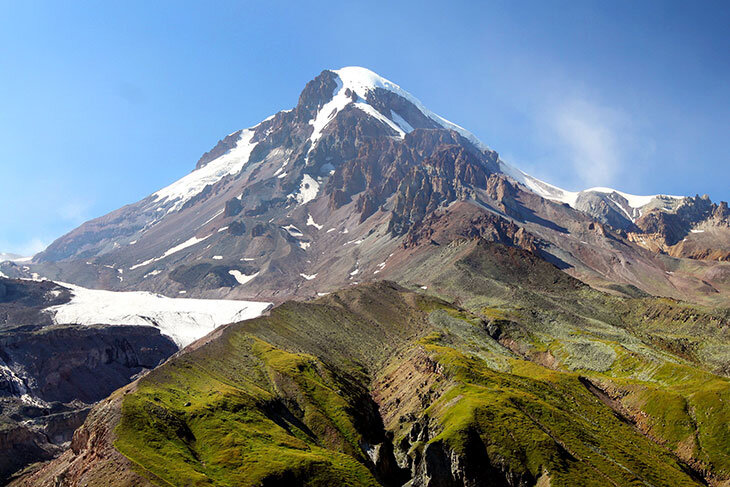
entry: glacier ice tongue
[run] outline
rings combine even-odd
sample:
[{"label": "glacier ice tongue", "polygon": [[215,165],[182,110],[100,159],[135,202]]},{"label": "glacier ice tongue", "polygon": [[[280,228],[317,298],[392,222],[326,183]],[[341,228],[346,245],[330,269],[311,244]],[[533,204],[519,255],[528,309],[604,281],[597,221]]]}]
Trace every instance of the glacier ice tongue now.
[{"label": "glacier ice tongue", "polygon": [[118,292],[102,290],[93,290],[70,284],[58,283],[71,290],[73,296],[70,302],[49,308],[57,324],[75,324],[90,325],[95,324],[153,326],[159,329],[162,334],[168,336],[181,348],[204,336],[219,326],[260,316],[270,307],[272,303],[251,301],[206,299],[171,298],[148,292]]}]

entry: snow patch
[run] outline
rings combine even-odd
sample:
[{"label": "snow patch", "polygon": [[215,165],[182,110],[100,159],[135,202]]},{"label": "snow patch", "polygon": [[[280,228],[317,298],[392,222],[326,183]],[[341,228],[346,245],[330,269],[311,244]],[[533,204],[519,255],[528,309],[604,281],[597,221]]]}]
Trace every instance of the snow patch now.
[{"label": "snow patch", "polygon": [[300,276],[307,280],[312,280],[317,277],[317,273],[310,275],[302,273],[300,273]]},{"label": "snow patch", "polygon": [[214,260],[222,260],[223,258],[224,257],[220,255],[216,255],[211,258]]},{"label": "snow patch", "polygon": [[128,269],[133,270],[150,264],[151,263],[161,260],[173,254],[203,241],[213,235],[212,234],[202,238],[193,237],[182,243],[167,250],[162,256],[155,258],[150,259],[141,263],[134,265]]},{"label": "snow patch", "polygon": [[249,275],[244,274],[238,270],[229,270],[229,274],[233,276],[239,284],[245,284],[253,279],[260,274],[259,272]]},{"label": "snow patch", "polygon": [[317,230],[321,230],[323,227],[322,225],[318,225],[314,220],[310,213],[309,215],[308,213],[308,218],[306,224],[309,226],[314,226]]},{"label": "snow patch", "polygon": [[406,133],[411,133],[414,129],[410,124],[397,113],[391,110],[391,119]]},{"label": "snow patch", "polygon": [[211,222],[212,221],[217,217],[223,213],[225,209],[223,209],[225,208],[221,209],[217,212],[209,219],[204,223],[203,224],[202,226],[204,226]]},{"label": "snow patch", "polygon": [[303,205],[316,198],[320,186],[318,182],[308,174],[304,174],[302,178],[298,192],[288,195],[290,197],[296,199],[299,205]]},{"label": "snow patch", "polygon": [[281,227],[288,232],[292,237],[302,237],[303,233],[295,226],[291,224],[289,225]]}]

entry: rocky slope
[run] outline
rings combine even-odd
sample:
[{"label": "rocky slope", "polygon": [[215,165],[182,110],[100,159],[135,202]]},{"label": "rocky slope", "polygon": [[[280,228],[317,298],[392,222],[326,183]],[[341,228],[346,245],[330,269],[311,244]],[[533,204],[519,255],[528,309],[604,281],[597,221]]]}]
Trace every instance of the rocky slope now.
[{"label": "rocky slope", "polygon": [[[614,485],[725,485],[730,478],[726,423],[730,413],[730,382],[727,378],[730,315],[664,299],[644,297],[622,298],[593,290],[531,252],[473,237],[457,239],[420,259],[401,279],[411,290],[386,282],[355,286],[310,302],[286,302],[264,317],[224,327],[95,407],[87,422],[74,434],[73,449],[13,485],[142,485],[509,485]],[[677,347],[677,336],[684,336],[683,346]]]},{"label": "rocky slope", "polygon": [[727,257],[730,241],[726,204],[714,204],[707,199],[658,196],[639,197],[600,187],[573,194],[538,180],[510,166],[467,131],[430,112],[418,100],[393,83],[363,68],[347,68],[323,72],[306,85],[293,109],[278,113],[253,127],[228,135],[198,161],[195,171],[145,199],[87,223],[54,242],[30,263],[5,263],[0,268],[6,275],[27,276],[33,273],[89,287],[119,290],[147,290],[175,296],[184,291],[189,296],[245,298],[280,302],[290,297],[306,297],[374,277],[376,266],[414,241],[408,232],[423,233],[422,225],[455,204],[466,204],[476,217],[492,219],[498,228],[517,227],[547,259],[599,288],[629,284],[649,293],[704,302],[715,302],[728,296]]}]

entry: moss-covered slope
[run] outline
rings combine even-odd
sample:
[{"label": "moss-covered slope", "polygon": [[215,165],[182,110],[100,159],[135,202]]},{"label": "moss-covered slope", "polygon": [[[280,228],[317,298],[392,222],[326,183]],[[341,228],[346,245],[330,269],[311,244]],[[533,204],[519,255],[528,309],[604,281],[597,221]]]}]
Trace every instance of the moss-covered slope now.
[{"label": "moss-covered slope", "polygon": [[[192,486],[299,485],[390,485],[433,486],[470,485],[540,486],[721,485],[730,479],[730,381],[726,378],[727,314],[671,301],[642,297],[628,299],[596,292],[529,253],[480,241],[464,241],[433,251],[398,278],[406,287],[384,282],[353,287],[310,302],[288,302],[272,310],[271,315],[228,326],[145,376],[123,395],[113,446],[131,462],[133,471],[156,485]],[[93,458],[93,424],[87,424],[79,458]],[[109,479],[87,477],[87,485],[109,485]]]}]

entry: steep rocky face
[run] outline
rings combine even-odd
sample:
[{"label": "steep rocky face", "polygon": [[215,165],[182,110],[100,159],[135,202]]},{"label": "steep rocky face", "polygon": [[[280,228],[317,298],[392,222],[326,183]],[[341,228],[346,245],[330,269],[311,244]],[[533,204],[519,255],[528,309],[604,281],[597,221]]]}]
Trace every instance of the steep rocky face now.
[{"label": "steep rocky face", "polygon": [[[113,432],[119,422],[123,392],[118,392],[98,405],[91,411],[86,420],[74,433],[71,442],[55,460],[38,471],[11,481],[9,485],[66,487],[85,485],[111,485],[122,487],[138,487],[154,485],[150,480],[141,476],[134,471],[132,462],[117,451],[113,446],[114,436]],[[124,392],[130,392],[134,386],[129,386]],[[104,458],[103,465],[98,461]]]},{"label": "steep rocky face", "polygon": [[730,223],[726,201],[719,204],[712,203],[707,196],[689,198],[685,198],[677,208],[670,212],[654,209],[636,220],[636,229],[629,234],[629,238],[652,251],[661,252],[677,257],[683,257],[702,260],[721,261],[730,260],[730,244],[727,239],[730,234]]},{"label": "steep rocky face", "polygon": [[[722,213],[721,206],[714,204],[707,197],[701,198],[697,196],[693,198],[686,198],[674,212],[670,213],[655,209],[644,215],[636,221],[636,225],[643,233],[653,235],[662,240],[664,245],[671,246],[677,243],[690,232],[692,228],[712,218],[716,212]],[[716,222],[722,225],[722,217]]]},{"label": "steep rocky face", "polygon": [[5,366],[22,378],[27,394],[41,401],[66,403],[78,400],[87,403],[92,403],[110,394],[113,390],[130,381],[131,377],[146,369],[151,369],[178,350],[169,338],[161,336],[154,327],[125,326],[105,327],[55,325],[31,332],[4,333],[0,340],[0,355]]},{"label": "steep rocky face", "polygon": [[52,316],[45,308],[69,302],[70,290],[49,281],[25,281],[0,278],[2,293],[0,297],[0,453],[0,479],[5,479],[11,474],[29,463],[52,458],[61,452],[71,439],[72,432],[82,424],[91,404],[105,397],[117,388],[128,383],[139,373],[153,368],[177,351],[177,346],[154,327],[122,326],[61,326],[53,324]]},{"label": "steep rocky face", "polygon": [[28,463],[54,458],[70,440],[73,432],[84,420],[89,406],[132,380],[135,375],[153,368],[178,350],[175,344],[152,327],[125,327],[49,326],[38,331],[26,332],[4,332],[0,338],[0,428],[2,459],[0,466],[0,478],[5,478]]},{"label": "steep rocky face", "polygon": [[514,223],[487,212],[474,212],[472,207],[467,203],[461,202],[449,206],[443,210],[432,213],[422,221],[410,228],[404,238],[402,244],[404,248],[416,248],[426,245],[446,245],[456,240],[465,239],[469,240],[478,238],[524,249],[535,253],[539,252],[540,240]]},{"label": "steep rocky face", "polygon": [[578,196],[575,207],[587,213],[596,218],[599,222],[610,225],[615,228],[619,229],[628,230],[634,229],[633,220],[640,212],[630,206],[627,199],[623,196],[617,193],[613,193],[608,195],[601,193],[583,193]]}]

